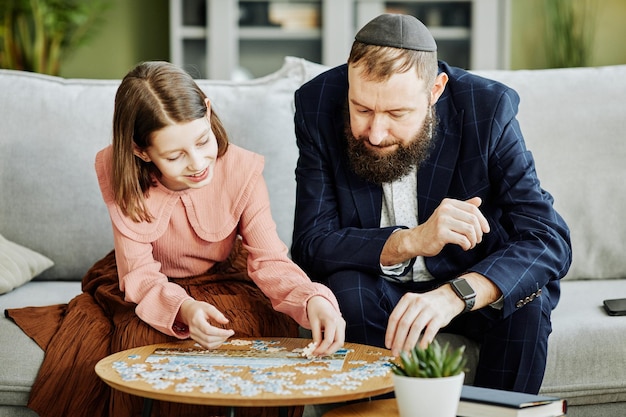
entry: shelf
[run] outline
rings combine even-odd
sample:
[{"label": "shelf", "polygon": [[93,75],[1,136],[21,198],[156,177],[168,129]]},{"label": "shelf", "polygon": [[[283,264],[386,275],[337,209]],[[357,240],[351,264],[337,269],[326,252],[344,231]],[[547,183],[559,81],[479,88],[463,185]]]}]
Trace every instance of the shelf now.
[{"label": "shelf", "polygon": [[306,29],[272,27],[239,27],[238,31],[240,39],[245,40],[247,39],[252,40],[321,40],[321,29],[318,28]]},{"label": "shelf", "polygon": [[180,35],[183,40],[188,39],[205,39],[208,35],[208,31],[206,27],[196,26],[184,26],[180,28]]},{"label": "shelf", "polygon": [[433,36],[437,40],[470,40],[471,36],[471,30],[466,27],[429,27],[429,30]]},{"label": "shelf", "polygon": [[357,30],[374,17],[387,11],[396,10],[417,16],[426,24],[438,43],[438,57],[452,65],[470,69],[507,68],[508,20],[511,0],[308,0],[249,0],[245,2],[234,0],[170,0],[170,49],[172,62],[197,69],[197,77],[216,79],[229,79],[243,67],[254,77],[266,75],[280,68],[286,55],[297,56],[329,66],[345,63]]},{"label": "shelf", "polygon": [[[268,40],[321,40],[321,29],[297,29],[274,27],[239,27],[238,34],[240,40],[253,40],[257,41]],[[180,28],[180,35],[183,40],[204,39],[209,36],[210,30],[204,27],[194,26],[185,26]]]}]

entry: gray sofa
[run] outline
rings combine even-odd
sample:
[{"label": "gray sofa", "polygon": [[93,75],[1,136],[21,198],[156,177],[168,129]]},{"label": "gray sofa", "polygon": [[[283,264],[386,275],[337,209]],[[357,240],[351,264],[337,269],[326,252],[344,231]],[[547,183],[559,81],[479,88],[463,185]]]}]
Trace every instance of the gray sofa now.
[{"label": "gray sofa", "polygon": [[[561,301],[553,316],[553,332],[550,340],[548,363],[542,393],[566,398],[570,406],[569,416],[624,416],[626,412],[626,317],[609,317],[602,309],[602,299],[626,297],[626,218],[623,214],[626,192],[626,66],[524,71],[493,71],[480,73],[513,86],[522,97],[519,119],[529,146],[535,156],[542,185],[555,196],[555,204],[571,228],[574,253],[573,267],[563,282]],[[0,256],[0,268],[10,255],[35,264],[19,270],[25,275],[21,280],[0,282],[0,288],[16,288],[0,296],[0,308],[65,303],[80,291],[80,279],[89,267],[112,249],[110,223],[99,193],[93,166],[95,152],[110,143],[113,100],[118,80],[70,80],[0,69],[0,235],[17,245]],[[297,58],[287,58],[282,69],[266,77],[246,82],[198,81],[208,94],[234,142],[266,156],[265,174],[279,231],[285,243],[290,244],[294,202],[294,170],[297,154],[293,130],[293,92],[299,85],[326,68]],[[2,316],[0,324],[0,416],[35,416],[25,406],[44,353],[11,322]],[[46,264],[37,263],[36,255],[25,247],[51,260],[55,264],[31,280]],[[469,350],[474,356],[479,347],[471,345]]]}]

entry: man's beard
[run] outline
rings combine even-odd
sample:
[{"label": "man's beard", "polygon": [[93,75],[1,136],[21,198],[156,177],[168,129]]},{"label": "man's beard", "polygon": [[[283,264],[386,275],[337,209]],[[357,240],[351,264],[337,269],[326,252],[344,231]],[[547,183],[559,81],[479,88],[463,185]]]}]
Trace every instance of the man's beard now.
[{"label": "man's beard", "polygon": [[408,145],[397,144],[398,148],[393,152],[382,154],[378,154],[365,144],[370,141],[365,137],[355,138],[351,130],[349,115],[346,110],[345,134],[348,145],[347,151],[352,170],[361,177],[376,184],[380,184],[396,180],[408,174],[415,165],[417,169],[428,156],[432,146],[434,130],[436,123],[436,115],[433,107],[431,107],[420,130],[415,135]]}]

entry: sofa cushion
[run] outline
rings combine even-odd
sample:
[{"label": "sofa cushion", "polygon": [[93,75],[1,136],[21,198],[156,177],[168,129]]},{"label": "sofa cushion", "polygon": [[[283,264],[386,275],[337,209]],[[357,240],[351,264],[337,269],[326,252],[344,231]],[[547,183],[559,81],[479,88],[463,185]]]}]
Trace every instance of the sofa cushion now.
[{"label": "sofa cushion", "polygon": [[[12,320],[5,318],[3,314],[0,318],[0,332],[2,343],[0,354],[0,404],[15,406],[26,406],[31,387],[43,361],[44,351],[16,325]],[[41,306],[66,303],[81,292],[80,282],[31,281],[0,297],[0,311],[4,313],[4,309],[30,306]],[[10,416],[16,415],[11,410]],[[0,417],[2,414],[2,408],[0,408]]]},{"label": "sofa cushion", "polygon": [[0,316],[4,317],[3,313],[5,309],[33,306],[43,306],[67,303],[82,291],[80,281],[53,281],[47,280],[41,281],[33,280],[17,288],[10,292],[0,296]]},{"label": "sofa cushion", "polygon": [[16,288],[31,280],[34,277],[52,266],[53,262],[48,258],[32,250],[18,244],[10,241],[0,235],[0,294],[3,294]]},{"label": "sofa cushion", "polygon": [[562,292],[560,301],[552,316],[553,332],[549,338],[546,372],[541,391],[542,393],[568,399],[570,405],[626,401],[626,346],[624,342],[626,333],[626,317],[609,316],[604,310],[602,304],[604,299],[626,296],[626,280],[567,280],[562,283]]},{"label": "sofa cushion", "polygon": [[[0,354],[0,404],[4,406],[25,406],[28,400],[31,387],[36,377],[43,360],[44,353],[35,342],[31,339],[11,320],[6,318],[3,313],[0,318],[0,332],[2,343]],[[0,312],[4,313],[4,309],[28,306],[39,306],[66,303],[81,292],[81,282],[68,282],[31,281],[0,297]],[[4,409],[0,408],[0,416],[5,415],[14,416],[14,409],[7,414],[2,414]]]},{"label": "sofa cushion", "polygon": [[0,404],[4,405],[19,406],[26,406],[32,385],[34,382],[43,361],[44,353],[42,349],[31,339],[11,320],[1,317],[0,320],[0,333],[3,339],[12,341],[9,343],[3,343],[0,352],[0,361],[3,365],[0,368]]},{"label": "sofa cushion", "polygon": [[528,147],[535,157],[537,172],[544,188],[554,196],[556,208],[570,227],[574,261],[565,279],[624,278],[626,269],[626,223],[623,219],[623,209],[626,205],[626,143],[624,135],[626,124],[623,101],[626,96],[626,84],[623,79],[626,65],[608,67],[509,71],[478,71],[480,75],[503,82],[519,92],[521,99],[518,119]]}]

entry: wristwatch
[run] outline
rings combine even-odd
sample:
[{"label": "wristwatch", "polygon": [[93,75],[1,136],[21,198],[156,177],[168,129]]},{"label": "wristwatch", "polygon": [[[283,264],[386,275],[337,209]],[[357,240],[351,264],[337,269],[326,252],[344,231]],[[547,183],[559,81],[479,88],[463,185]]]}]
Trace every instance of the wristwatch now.
[{"label": "wristwatch", "polygon": [[449,282],[452,288],[459,298],[465,302],[465,308],[462,313],[466,313],[470,311],[473,307],[475,303],[476,294],[474,290],[464,278],[457,278]]}]

